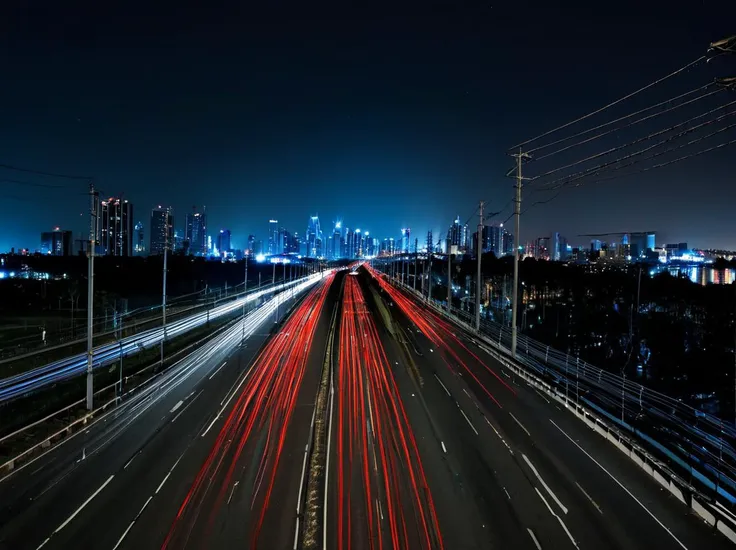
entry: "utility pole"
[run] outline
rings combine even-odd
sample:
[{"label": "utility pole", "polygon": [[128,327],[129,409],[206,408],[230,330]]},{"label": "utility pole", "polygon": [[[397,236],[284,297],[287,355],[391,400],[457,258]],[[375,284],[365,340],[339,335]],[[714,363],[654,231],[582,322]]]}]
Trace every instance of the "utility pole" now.
[{"label": "utility pole", "polygon": [[483,212],[484,206],[484,201],[481,200],[479,204],[479,220],[477,238],[477,270],[476,293],[476,321],[475,319],[476,331],[480,332],[480,315],[481,293],[482,284],[481,281],[481,267],[482,243],[484,224]]},{"label": "utility pole", "polygon": [[163,274],[162,297],[162,312],[163,336],[160,345],[160,359],[161,367],[163,367],[164,357],[164,342],[167,336],[166,315],[167,274],[167,261],[169,241],[170,208],[167,208],[166,213],[165,236],[165,242],[163,264]]},{"label": "utility pole", "polygon": [[93,396],[94,392],[93,385],[93,314],[94,292],[94,258],[97,229],[97,213],[96,194],[93,181],[89,186],[90,206],[90,231],[88,247],[88,292],[87,315],[87,387],[86,404],[89,411],[93,410]]},{"label": "utility pole", "polygon": [[452,286],[451,265],[451,249],[448,243],[447,257],[448,259],[448,277],[447,282],[448,286],[447,293],[447,311],[449,315],[451,312]]},{"label": "utility pole", "polygon": [[428,268],[429,266],[428,275],[428,301],[431,302],[432,298],[432,251],[430,250],[428,254]]},{"label": "utility pole", "polygon": [[248,254],[247,249],[244,256],[244,293],[242,315],[243,319],[242,321],[242,325],[241,348],[244,342],[245,336],[245,317],[246,311],[247,289],[248,267]]},{"label": "utility pole", "polygon": [[417,283],[418,260],[418,255],[416,251],[416,242],[415,244],[414,265],[413,286],[413,290],[416,291]]},{"label": "utility pole", "polygon": [[528,153],[523,153],[520,149],[519,153],[511,155],[516,159],[516,180],[514,205],[515,231],[514,239],[515,243],[514,250],[514,285],[512,295],[512,340],[511,347],[512,357],[516,358],[517,338],[517,324],[518,308],[519,266],[520,224],[520,208],[522,197],[522,186],[523,182],[522,171],[522,160],[531,158]]}]

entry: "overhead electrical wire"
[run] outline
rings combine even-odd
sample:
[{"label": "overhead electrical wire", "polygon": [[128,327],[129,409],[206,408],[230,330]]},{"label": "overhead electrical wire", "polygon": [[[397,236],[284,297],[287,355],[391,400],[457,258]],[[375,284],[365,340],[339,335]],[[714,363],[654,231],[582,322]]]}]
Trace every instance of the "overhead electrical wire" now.
[{"label": "overhead electrical wire", "polygon": [[[532,157],[533,160],[537,162],[580,145],[591,142],[605,136],[630,127],[675,110],[725,90],[725,88],[719,88],[715,90],[700,96],[658,112],[646,116],[628,123],[624,125],[604,132],[546,154],[538,157]],[[608,123],[578,134],[578,136],[600,128],[608,124]],[[567,138],[558,142],[567,141],[572,138]],[[534,150],[539,150],[548,146],[544,146]],[[617,120],[621,120],[628,117],[622,117]]]},{"label": "overhead electrical wire", "polygon": [[648,89],[653,87],[670,78],[682,72],[704,60],[707,56],[700,56],[699,58],[670,73],[665,76],[658,79],[604,106],[589,113],[546,132],[534,138],[524,141],[514,146],[509,150],[516,150],[528,144],[538,140],[584,120],[602,112]]},{"label": "overhead electrical wire", "polygon": [[[591,175],[592,172],[597,173],[611,165],[636,155],[642,154],[647,151],[644,150],[598,166],[576,174],[550,182],[546,187],[539,189],[545,191],[549,191],[568,186],[573,182],[584,178]],[[661,156],[692,145],[736,127],[736,123],[726,126],[708,134],[691,140],[683,144],[660,151],[654,153],[645,158],[633,161],[617,167],[612,170],[614,172],[635,164]],[[683,160],[692,156],[696,156],[720,148],[715,146],[692,155],[688,155],[678,160]],[[667,162],[649,168],[648,170],[658,167],[662,167],[671,163]],[[720,118],[732,115],[736,113],[731,113]],[[583,184],[578,184],[573,187],[578,187]],[[726,145],[733,143],[727,142]]]},{"label": "overhead electrical wire", "polygon": [[[650,146],[599,165],[573,174],[568,175],[553,181],[546,184],[548,188],[558,182],[573,177],[586,174],[645,153],[690,133],[705,126],[716,123],[730,116],[736,115],[736,112],[730,112],[715,118],[690,127],[674,135],[658,141]],[[549,171],[531,179],[532,182],[557,172],[610,154],[632,146],[636,144],[670,132],[697,119],[735,103],[736,101],[713,110],[711,112],[699,115],[688,120],[665,129],[658,131],[633,141],[590,156],[586,158]]]},{"label": "overhead electrical wire", "polygon": [[6,164],[0,164],[0,168],[15,171],[58,178],[67,179],[89,181],[93,180],[93,178],[89,176],[70,175],[68,174],[49,172],[43,171],[14,166]]}]

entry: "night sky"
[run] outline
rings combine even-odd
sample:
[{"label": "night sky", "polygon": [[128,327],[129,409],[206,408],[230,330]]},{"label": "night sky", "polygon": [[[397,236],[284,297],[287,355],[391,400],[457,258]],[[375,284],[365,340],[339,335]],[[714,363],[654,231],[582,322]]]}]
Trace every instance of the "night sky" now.
[{"label": "night sky", "polygon": [[[500,221],[509,214],[513,182],[504,175],[514,162],[506,153],[514,145],[605,104],[704,55],[710,42],[736,33],[736,2],[730,0],[567,2],[562,10],[545,1],[494,2],[489,0],[410,3],[312,3],[256,2],[144,2],[127,2],[114,9],[103,3],[9,1],[0,8],[0,163],[56,173],[90,175],[105,195],[122,195],[134,204],[135,218],[148,224],[151,207],[160,203],[174,206],[177,229],[193,205],[206,205],[210,231],[231,228],[234,246],[241,247],[248,232],[265,239],[268,218],[277,218],[288,230],[304,233],[309,215],[319,214],[324,230],[337,217],[378,237],[395,236],[407,225],[421,241],[429,228],[440,234],[455,216],[470,218],[479,199],[485,199]],[[656,229],[659,243],[685,240],[696,246],[735,249],[736,145],[680,164],[615,181],[587,184],[529,209],[522,218],[522,238],[529,239],[560,230],[573,243],[587,241],[577,234]],[[39,233],[56,225],[79,231],[86,227],[86,183],[0,169],[0,249],[39,246]],[[627,113],[710,82],[716,76],[736,76],[736,54],[700,65],[650,91],[639,103],[621,106],[614,114]],[[562,158],[526,165],[530,177],[563,163]],[[617,145],[622,138],[602,139],[595,151]],[[552,195],[539,192],[524,203],[524,208]],[[64,188],[36,187],[13,183],[9,179]],[[736,129],[718,136],[720,142],[736,138]]]}]

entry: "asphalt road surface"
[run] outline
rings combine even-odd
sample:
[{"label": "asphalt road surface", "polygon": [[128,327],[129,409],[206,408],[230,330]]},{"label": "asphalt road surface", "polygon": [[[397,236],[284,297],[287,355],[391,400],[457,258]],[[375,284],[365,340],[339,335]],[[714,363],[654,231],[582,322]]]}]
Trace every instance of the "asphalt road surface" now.
[{"label": "asphalt road surface", "polygon": [[[615,448],[561,406],[504,370],[472,337],[418,305],[414,300],[382,281],[381,298],[370,302],[375,317],[380,315],[378,301],[390,312],[390,324],[381,334],[415,432],[436,506],[442,536],[446,548],[614,549],[659,548],[705,549],[730,548],[732,543],[713,530]],[[380,286],[366,275],[364,286]]]},{"label": "asphalt road surface", "polygon": [[[311,406],[318,383],[330,311],[338,294],[326,291],[331,280],[310,289],[289,318],[278,326],[272,313],[240,348],[240,325],[229,335],[207,344],[183,361],[171,376],[163,377],[144,395],[132,398],[101,420],[0,482],[0,547],[4,550],[69,548],[82,549],[160,548],[167,543],[173,548],[184,548],[190,541],[206,548],[229,547],[232,541],[247,548],[261,522],[259,548],[292,547],[300,471],[310,427]],[[283,329],[300,316],[311,319],[311,347],[300,354],[291,346],[290,358],[308,358],[299,390],[291,394],[291,424],[287,431],[282,400],[263,408],[263,415],[255,415],[256,427],[250,437],[243,437],[243,424],[231,421],[234,415],[254,420],[243,400],[245,388],[256,388],[267,397],[266,382],[250,383],[265,369],[258,368],[269,345],[298,338],[300,331],[286,337]],[[223,439],[233,439],[230,453],[216,453],[223,467],[211,481],[208,494],[193,490],[198,478],[215,450],[222,447]],[[270,506],[263,507],[265,480],[277,468],[284,471],[271,486]],[[219,507],[192,513],[192,502],[219,502],[224,487],[225,496]],[[232,447],[244,447],[239,459],[232,462]],[[276,430],[283,439],[277,443],[267,440]],[[274,448],[279,448],[280,464],[274,466]],[[263,449],[269,449],[265,472],[262,457]],[[279,330],[270,338],[274,325]]]}]

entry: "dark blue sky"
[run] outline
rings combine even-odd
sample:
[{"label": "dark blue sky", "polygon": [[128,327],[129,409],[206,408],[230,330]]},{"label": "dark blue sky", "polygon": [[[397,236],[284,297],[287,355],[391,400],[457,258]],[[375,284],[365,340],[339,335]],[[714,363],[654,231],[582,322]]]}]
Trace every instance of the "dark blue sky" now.
[{"label": "dark blue sky", "polygon": [[[272,2],[270,11],[251,2],[165,3],[126,3],[117,8],[72,2],[11,2],[0,13],[0,110],[0,163],[62,173],[91,175],[106,195],[124,194],[134,205],[136,218],[147,224],[151,207],[158,203],[174,205],[178,228],[192,205],[207,205],[210,229],[231,228],[236,247],[248,232],[264,237],[268,218],[277,217],[290,231],[304,232],[309,214],[319,213],[324,228],[336,217],[379,236],[398,236],[400,227],[411,226],[415,235],[444,230],[454,216],[469,217],[482,197],[493,211],[505,207],[512,195],[512,182],[503,176],[511,165],[506,149],[635,89],[704,54],[709,42],[736,33],[734,0],[567,2],[564,9],[540,0],[504,3],[464,1],[368,4],[360,9],[338,4]],[[736,249],[733,220],[735,147],[660,170],[567,191],[551,202],[531,208],[523,217],[523,239],[561,230],[574,243],[578,233],[656,229],[664,240]],[[53,190],[0,181],[0,248],[37,246],[40,232],[54,225],[83,230],[86,185],[0,169],[0,178],[69,186]],[[736,75],[736,56],[722,57],[652,91],[641,105],[652,104],[723,76]],[[530,176],[556,165],[528,165]],[[524,206],[551,195],[538,194]],[[736,138],[731,131],[718,140]]]}]

